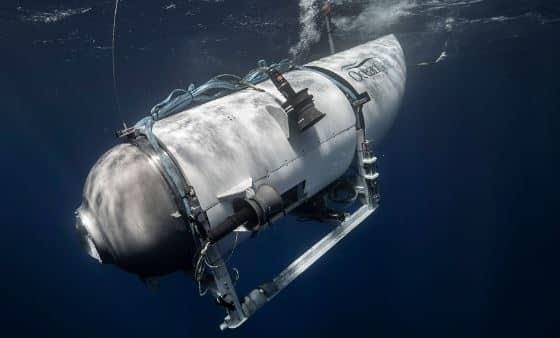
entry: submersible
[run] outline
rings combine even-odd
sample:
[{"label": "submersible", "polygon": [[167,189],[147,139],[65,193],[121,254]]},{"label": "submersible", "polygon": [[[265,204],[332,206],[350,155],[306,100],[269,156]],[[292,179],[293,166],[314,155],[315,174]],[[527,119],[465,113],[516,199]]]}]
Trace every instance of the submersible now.
[{"label": "submersible", "polygon": [[[118,133],[123,142],[106,152],[91,169],[85,184],[82,203],[76,212],[76,228],[87,253],[102,263],[113,264],[143,278],[151,278],[182,270],[187,272],[203,291],[208,291],[226,311],[226,317],[220,328],[236,328],[285,287],[373,212],[379,204],[379,177],[374,150],[394,120],[405,89],[406,69],[402,48],[395,36],[390,35],[300,66],[287,62],[268,66],[263,62],[246,77],[218,76],[202,87],[175,91],[137,124]],[[257,287],[245,297],[238,297],[225,258],[233,247],[289,213],[333,225],[332,231],[318,241],[277,276]]]}]

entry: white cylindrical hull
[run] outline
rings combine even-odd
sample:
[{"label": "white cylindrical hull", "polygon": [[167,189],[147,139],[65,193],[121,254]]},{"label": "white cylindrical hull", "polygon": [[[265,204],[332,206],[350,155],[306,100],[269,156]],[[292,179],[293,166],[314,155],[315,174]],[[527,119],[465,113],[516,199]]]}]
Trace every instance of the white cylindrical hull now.
[{"label": "white cylindrical hull", "polygon": [[[155,122],[152,130],[159,143],[175,161],[179,170],[193,190],[200,211],[207,219],[206,230],[212,229],[232,213],[232,200],[251,189],[266,183],[282,194],[298,187],[299,198],[309,198],[333,182],[347,171],[356,155],[360,131],[356,128],[363,123],[366,139],[375,143],[381,139],[393,121],[404,91],[406,71],[402,49],[394,36],[388,36],[308,64],[283,75],[296,91],[307,89],[314,98],[315,107],[326,116],[302,132],[293,123],[281,106],[285,100],[270,80],[249,88],[184,111]],[[83,202],[79,209],[77,226],[88,251],[101,261],[114,263],[132,272],[143,275],[162,274],[178,269],[189,269],[192,253],[195,240],[181,218],[176,197],[157,164],[157,156],[148,154],[133,143],[114,147],[101,158],[92,169],[84,187]],[[363,104],[361,114],[357,113],[351,99],[340,87],[341,82],[357,94],[367,94],[371,101]]]}]

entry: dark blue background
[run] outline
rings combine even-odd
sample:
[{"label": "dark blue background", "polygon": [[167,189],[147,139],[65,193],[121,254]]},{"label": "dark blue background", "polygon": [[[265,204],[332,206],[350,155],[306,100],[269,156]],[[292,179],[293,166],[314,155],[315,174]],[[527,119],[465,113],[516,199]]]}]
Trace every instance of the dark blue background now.
[{"label": "dark blue background", "polygon": [[[225,337],[547,337],[560,337],[558,252],[559,234],[558,136],[560,117],[559,25],[520,21],[508,26],[492,25],[464,29],[454,34],[418,31],[423,18],[389,27],[401,37],[409,66],[407,92],[396,124],[381,147],[382,206],[377,213],[240,329],[220,334]],[[111,74],[110,47],[112,1],[18,2],[0,5],[0,65],[2,176],[0,256],[1,262],[0,296],[2,336],[105,337],[220,337],[217,327],[224,313],[207,298],[199,298],[194,284],[180,273],[163,279],[159,290],[150,291],[136,278],[112,267],[95,264],[80,248],[73,232],[73,210],[79,205],[82,185],[93,162],[116,141],[111,136],[123,120],[134,123],[173,88],[201,82],[218,72],[245,73],[259,59],[278,60],[297,40],[298,1],[178,2],[175,11],[163,10],[167,2],[121,3],[117,51],[120,111],[116,111]],[[328,229],[324,225],[286,220],[241,247],[232,262],[241,271],[240,289],[246,291],[271,276]],[[553,1],[496,1],[474,8],[464,16],[516,15],[532,9],[551,19],[560,12]],[[66,7],[93,7],[89,12],[49,24],[24,20],[32,13]],[[452,46],[448,60],[425,68],[414,65],[426,55],[437,55],[443,39]],[[305,60],[327,54],[324,40],[301,58]],[[366,41],[363,36],[348,34],[337,42],[342,47]]]}]

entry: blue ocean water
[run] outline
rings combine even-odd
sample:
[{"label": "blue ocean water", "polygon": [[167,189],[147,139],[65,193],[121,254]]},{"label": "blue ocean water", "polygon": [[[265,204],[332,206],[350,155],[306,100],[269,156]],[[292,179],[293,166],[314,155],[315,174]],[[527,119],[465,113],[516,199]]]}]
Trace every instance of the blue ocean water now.
[{"label": "blue ocean water", "polygon": [[[199,297],[195,284],[179,273],[163,279],[159,290],[150,290],[135,277],[110,266],[98,265],[82,251],[74,233],[74,210],[79,204],[84,179],[97,157],[117,142],[112,134],[124,122],[133,123],[173,89],[201,82],[218,73],[245,74],[260,58],[274,61],[290,56],[289,50],[300,41],[299,1],[120,1],[116,49],[119,109],[114,98],[111,59],[113,1],[21,1],[0,4],[0,92],[2,96],[2,235],[0,241],[3,336],[102,337],[285,337],[555,337],[559,335],[558,211],[558,144],[560,96],[560,6],[554,1],[337,1],[334,7],[336,46],[343,49],[394,31],[404,46],[409,71],[405,97],[397,122],[379,149],[383,204],[376,214],[240,329],[222,333],[217,328],[224,312],[207,297]],[[239,287],[246,291],[271,276],[327,229],[324,225],[286,220],[242,246],[231,261],[241,272]],[[328,54],[324,34],[297,55],[299,63]]]}]

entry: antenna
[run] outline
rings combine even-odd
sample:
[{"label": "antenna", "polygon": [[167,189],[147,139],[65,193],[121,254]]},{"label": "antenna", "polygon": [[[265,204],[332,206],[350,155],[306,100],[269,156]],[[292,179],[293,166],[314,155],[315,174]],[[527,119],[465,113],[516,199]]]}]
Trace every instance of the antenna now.
[{"label": "antenna", "polygon": [[331,2],[327,0],[321,9],[321,11],[325,17],[325,23],[326,25],[328,38],[329,46],[331,54],[335,54],[336,53],[332,35],[332,30],[331,13],[332,11]]}]

